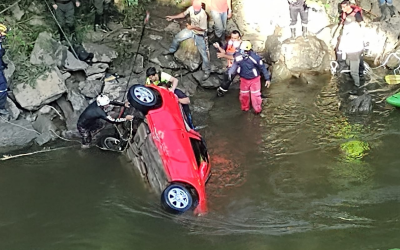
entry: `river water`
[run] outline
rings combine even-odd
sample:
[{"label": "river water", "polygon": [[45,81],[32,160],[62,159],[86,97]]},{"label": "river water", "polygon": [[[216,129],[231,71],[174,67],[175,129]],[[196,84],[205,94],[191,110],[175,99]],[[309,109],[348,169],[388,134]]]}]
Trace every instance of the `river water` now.
[{"label": "river water", "polygon": [[[189,213],[178,216],[169,215],[160,209],[158,197],[152,194],[123,155],[94,148],[85,151],[73,148],[0,162],[0,249],[9,250],[39,249],[44,250],[88,250],[163,249],[167,250],[184,249],[283,249],[319,250],[324,249],[383,249],[400,248],[400,183],[399,134],[400,111],[392,110],[364,116],[350,117],[339,111],[334,95],[336,83],[325,76],[306,84],[295,81],[277,84],[268,91],[269,97],[261,117],[240,111],[236,89],[223,98],[214,98],[214,92],[201,92],[200,97],[213,99],[215,104],[206,122],[208,126],[201,131],[206,137],[213,164],[213,175],[208,185],[209,214],[198,218]],[[355,153],[345,145],[353,141],[361,142],[362,148]]]}]

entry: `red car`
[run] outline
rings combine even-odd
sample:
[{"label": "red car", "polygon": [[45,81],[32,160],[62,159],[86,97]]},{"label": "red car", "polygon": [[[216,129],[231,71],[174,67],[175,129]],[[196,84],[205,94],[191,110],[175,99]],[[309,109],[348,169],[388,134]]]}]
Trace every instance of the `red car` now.
[{"label": "red car", "polygon": [[128,100],[135,109],[140,111],[144,116],[132,126],[124,131],[134,131],[127,141],[126,153],[155,192],[161,195],[162,207],[174,213],[183,213],[193,208],[195,214],[203,214],[207,212],[205,185],[211,173],[209,157],[205,143],[201,135],[189,127],[186,116],[174,93],[165,88],[154,86],[133,85],[128,92]]}]

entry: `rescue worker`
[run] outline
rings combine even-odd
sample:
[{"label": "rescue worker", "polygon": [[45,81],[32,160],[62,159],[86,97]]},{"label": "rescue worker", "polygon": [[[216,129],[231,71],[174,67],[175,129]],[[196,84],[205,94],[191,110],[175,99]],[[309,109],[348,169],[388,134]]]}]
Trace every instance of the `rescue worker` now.
[{"label": "rescue worker", "polygon": [[236,75],[234,72],[230,79],[228,71],[233,64],[233,54],[239,49],[241,42],[241,35],[239,31],[235,30],[231,32],[230,40],[223,47],[219,46],[221,45],[217,42],[212,45],[217,49],[218,49],[217,56],[219,58],[225,58],[227,61],[226,71],[225,71],[223,80],[220,86],[217,90],[217,96],[220,97],[224,96],[225,94],[228,90],[232,82]]},{"label": "rescue worker", "polygon": [[381,13],[381,19],[379,20],[383,21],[388,19],[386,15],[385,6],[386,4],[389,9],[391,18],[392,17],[396,17],[397,10],[396,9],[394,5],[392,0],[379,0],[379,5]]},{"label": "rescue worker", "polygon": [[[179,103],[182,105],[182,108],[187,118],[187,122],[189,126],[191,129],[195,129],[195,127],[193,124],[191,112],[189,107],[190,101],[189,97],[182,91],[179,89],[174,89],[174,93],[178,98]],[[171,89],[170,84],[170,82],[161,81],[158,85],[160,87]]]},{"label": "rescue worker", "polygon": [[302,26],[302,33],[304,40],[308,40],[307,34],[308,14],[308,8],[306,4],[305,0],[288,0],[289,4],[290,17],[291,21],[290,20],[291,38],[291,42],[295,41],[296,35],[296,30],[295,26],[297,22],[297,18],[300,13],[300,15]]},{"label": "rescue worker", "polygon": [[[345,0],[341,2],[341,7],[342,11],[340,17],[340,21],[338,25],[340,26],[340,29],[342,29],[347,16],[352,16],[354,17],[356,22],[357,22],[364,28],[365,24],[362,14],[362,8],[356,5],[352,5],[350,1],[349,0]],[[346,63],[346,59],[342,59],[342,53],[338,48],[336,51],[337,61],[339,65],[339,69],[338,72],[340,72],[347,67]],[[359,75],[363,77],[365,69],[363,58],[363,53],[361,53],[360,56]],[[334,37],[333,40],[337,40],[337,37]],[[339,35],[340,31],[336,33]]]},{"label": "rescue worker", "polygon": [[362,30],[360,24],[356,22],[355,17],[348,15],[344,23],[343,32],[338,49],[342,52],[342,58],[346,60],[346,64],[350,66],[350,73],[354,81],[355,88],[349,92],[352,95],[356,95],[360,86],[359,66],[360,60],[360,55],[362,54],[364,47],[363,37]]},{"label": "rescue worker", "polygon": [[161,71],[159,72],[156,71],[155,67],[151,67],[146,70],[146,77],[147,77],[146,81],[146,85],[151,84],[158,85],[161,83],[171,83],[171,85],[170,89],[173,93],[177,86],[179,81],[178,80],[178,79],[166,73]]},{"label": "rescue worker", "polygon": [[258,114],[261,112],[262,106],[261,90],[260,73],[261,72],[266,80],[265,85],[268,89],[270,85],[270,75],[263,62],[260,56],[258,56],[251,48],[253,47],[249,41],[243,41],[240,46],[240,51],[234,54],[234,62],[232,66],[229,70],[229,75],[232,76],[236,71],[240,78],[240,92],[239,99],[241,103],[241,109],[244,111],[248,111],[250,108],[250,100],[255,113]]},{"label": "rescue worker", "polygon": [[111,0],[94,0],[94,5],[96,12],[95,11],[94,27],[94,31],[96,31],[100,28],[102,31],[107,32],[112,30],[107,26],[108,20],[109,13],[108,15],[109,6],[110,2],[111,4]]},{"label": "rescue worker", "polygon": [[212,0],[210,3],[210,12],[212,17],[214,21],[215,35],[215,42],[221,41],[224,45],[225,43],[225,36],[227,20],[228,19],[232,17],[231,0]]},{"label": "rescue worker", "polygon": [[[75,19],[75,6],[78,7],[80,6],[80,1],[78,0],[54,0],[53,8],[55,9],[55,14],[57,21],[59,24],[64,31],[68,28],[70,35],[73,36],[75,35],[75,23],[74,25]],[[60,28],[60,27],[58,27],[60,36],[60,41],[64,41],[65,39],[64,35]]]},{"label": "rescue worker", "polygon": [[128,115],[124,118],[119,118],[115,119],[108,115],[105,110],[110,104],[118,106],[130,107],[128,102],[123,103],[112,101],[105,95],[99,95],[94,102],[89,105],[83,112],[80,116],[77,123],[77,128],[79,132],[82,137],[82,148],[89,148],[90,144],[92,140],[92,136],[104,127],[103,123],[98,119],[101,119],[111,123],[119,123],[127,121],[131,121],[134,117],[132,115]]},{"label": "rescue worker", "polygon": [[8,120],[8,115],[9,113],[6,108],[7,96],[7,82],[4,73],[4,69],[8,68],[7,67],[7,64],[3,61],[3,57],[5,54],[5,49],[3,45],[3,43],[5,40],[8,29],[5,25],[1,24],[0,25],[0,116],[4,118],[5,116]]},{"label": "rescue worker", "polygon": [[209,78],[211,70],[208,53],[207,52],[208,48],[207,35],[207,16],[206,12],[202,9],[202,5],[200,0],[194,0],[191,7],[190,7],[183,12],[177,15],[171,16],[166,16],[166,19],[169,21],[176,19],[183,18],[189,14],[190,16],[191,24],[186,24],[186,28],[182,30],[177,34],[176,34],[170,47],[167,51],[163,52],[163,55],[173,54],[177,51],[179,46],[181,42],[190,38],[193,38],[200,54],[202,58],[202,66],[204,73],[202,80],[204,81]]}]

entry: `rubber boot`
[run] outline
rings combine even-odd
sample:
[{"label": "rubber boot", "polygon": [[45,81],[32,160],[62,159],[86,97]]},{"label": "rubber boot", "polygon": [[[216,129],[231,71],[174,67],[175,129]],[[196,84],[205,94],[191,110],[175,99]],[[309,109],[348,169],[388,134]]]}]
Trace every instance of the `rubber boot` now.
[{"label": "rubber boot", "polygon": [[387,5],[389,9],[391,17],[396,17],[396,12],[397,12],[395,7],[392,5]]},{"label": "rubber boot", "polygon": [[291,40],[289,41],[294,42],[295,41],[296,35],[296,29],[295,28],[291,28]]},{"label": "rubber boot", "polygon": [[307,27],[303,26],[302,29],[302,35],[305,41],[308,41],[307,32]]},{"label": "rubber boot", "polygon": [[62,31],[60,27],[58,29],[60,39],[60,43],[61,42],[65,41],[65,37],[63,32]]}]

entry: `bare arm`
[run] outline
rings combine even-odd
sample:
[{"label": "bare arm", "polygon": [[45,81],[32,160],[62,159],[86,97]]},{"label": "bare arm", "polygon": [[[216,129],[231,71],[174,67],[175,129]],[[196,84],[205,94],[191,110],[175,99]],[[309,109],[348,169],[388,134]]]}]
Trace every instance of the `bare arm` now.
[{"label": "bare arm", "polygon": [[177,87],[178,85],[178,81],[179,82],[177,78],[171,76],[170,81],[172,84],[171,89],[172,93]]},{"label": "bare arm", "polygon": [[228,19],[232,17],[231,0],[227,0],[228,11],[227,15]]},{"label": "bare arm", "polygon": [[183,11],[182,13],[180,13],[176,15],[170,16],[166,16],[167,21],[170,21],[176,19],[184,18],[186,16]]},{"label": "bare arm", "polygon": [[189,97],[184,97],[186,98],[180,98],[179,101],[181,104],[190,104],[190,100]]}]

